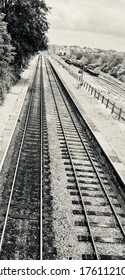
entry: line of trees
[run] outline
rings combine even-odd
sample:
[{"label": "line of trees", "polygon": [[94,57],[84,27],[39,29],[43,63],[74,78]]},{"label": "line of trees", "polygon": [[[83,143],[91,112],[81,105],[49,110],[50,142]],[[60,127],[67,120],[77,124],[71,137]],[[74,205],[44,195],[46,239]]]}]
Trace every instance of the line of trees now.
[{"label": "line of trees", "polygon": [[3,20],[4,16],[2,13],[0,16],[0,98],[2,102],[3,102],[5,91],[6,93],[9,89],[9,87],[14,79],[14,74],[12,74],[12,69],[11,65],[13,64],[14,60],[14,54],[15,56],[14,50],[11,44],[11,37],[8,33],[7,29],[7,25],[5,21]]},{"label": "line of trees", "polygon": [[110,50],[92,49],[89,48],[89,52],[87,48],[80,49],[74,48],[72,46],[70,53],[70,59],[74,59],[76,63],[80,63],[82,65],[88,64],[92,66],[97,70],[101,70],[102,72],[107,73],[120,80],[124,82],[125,82],[125,53],[123,52],[118,52],[114,50]]},{"label": "line of trees", "polygon": [[6,91],[11,83],[12,80],[19,77],[22,68],[26,66],[28,61],[30,57],[40,50],[44,50],[47,49],[47,45],[48,41],[46,34],[48,30],[49,26],[46,16],[50,9],[46,4],[44,0],[1,0],[0,5],[0,58],[0,94]]}]

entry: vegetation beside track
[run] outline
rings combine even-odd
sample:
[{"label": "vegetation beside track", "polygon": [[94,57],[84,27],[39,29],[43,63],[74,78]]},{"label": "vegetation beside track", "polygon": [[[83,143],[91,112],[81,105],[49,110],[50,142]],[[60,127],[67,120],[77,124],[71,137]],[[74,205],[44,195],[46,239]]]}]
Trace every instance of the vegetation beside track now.
[{"label": "vegetation beside track", "polygon": [[0,21],[0,82],[0,93],[1,101],[4,97],[4,95],[7,91],[12,83],[16,81],[20,76],[21,71],[27,66],[29,58],[39,51],[47,49],[48,40],[46,36],[46,33],[49,27],[46,16],[50,9],[46,4],[44,0],[2,0],[0,4],[0,14],[1,12]]}]

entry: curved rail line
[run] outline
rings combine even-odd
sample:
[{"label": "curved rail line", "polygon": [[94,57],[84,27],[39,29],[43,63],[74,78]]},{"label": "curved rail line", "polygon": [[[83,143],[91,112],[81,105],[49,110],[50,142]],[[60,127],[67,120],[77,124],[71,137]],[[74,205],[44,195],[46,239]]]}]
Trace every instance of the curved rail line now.
[{"label": "curved rail line", "polygon": [[107,91],[111,91],[111,93],[112,93],[116,96],[120,95],[121,97],[125,97],[125,89],[124,89],[121,87],[116,83],[111,82],[110,80],[106,79],[103,77],[99,76],[98,79],[99,80],[96,80],[100,85],[104,87]]},{"label": "curved rail line", "polygon": [[104,80],[106,80],[104,81],[110,84],[110,85],[115,86],[122,91],[123,95],[125,91],[125,87],[123,83],[121,85],[119,80],[114,80],[110,77],[107,78],[100,75],[99,77]]},{"label": "curved rail line", "polygon": [[[46,67],[54,104],[57,117],[56,119],[58,132],[62,151],[62,157],[65,161],[66,168],[72,172],[67,172],[68,182],[72,183],[68,188],[74,191],[70,192],[79,198],[77,202],[82,208],[75,212],[82,214],[84,225],[88,230],[88,236],[78,236],[78,240],[82,242],[91,242],[93,250],[93,254],[89,254],[88,252],[83,252],[82,259],[101,259],[111,257],[113,258],[113,252],[110,256],[109,253],[105,254],[105,246],[113,243],[116,245],[122,243],[124,248],[125,248],[124,238],[125,240],[125,230],[120,215],[124,217],[124,211],[120,210],[118,203],[112,199],[117,199],[117,197],[112,193],[115,188],[112,183],[108,175],[102,167],[101,163],[98,160],[92,146],[88,141],[87,137],[84,132],[81,125],[78,120],[76,114],[72,109],[64,91],[53,71],[48,61],[46,61]],[[116,234],[112,234],[108,239],[100,234],[103,227],[104,227],[108,235],[108,230],[114,226],[119,238],[116,238]],[[104,219],[106,216],[112,218],[112,222],[106,223],[103,226],[98,219],[101,215]],[[96,195],[100,198],[100,202],[97,202],[96,208],[94,202]],[[96,216],[96,222],[93,221],[93,216]],[[95,197],[91,193],[95,193]],[[96,211],[93,211],[94,206]],[[97,210],[98,206],[100,211]]]},{"label": "curved rail line", "polygon": [[[40,198],[40,152],[41,124],[40,119],[41,111],[40,106],[41,92],[40,83],[41,61],[41,57],[39,57],[37,66],[35,70],[32,86],[30,84],[30,97],[25,124],[20,147],[17,160],[9,197],[7,205],[2,231],[0,235],[0,247],[1,259],[30,259],[39,258],[40,250],[39,246],[39,242],[40,204],[39,200]],[[23,232],[23,226],[27,230]],[[10,247],[13,248],[11,253],[10,251]]]}]

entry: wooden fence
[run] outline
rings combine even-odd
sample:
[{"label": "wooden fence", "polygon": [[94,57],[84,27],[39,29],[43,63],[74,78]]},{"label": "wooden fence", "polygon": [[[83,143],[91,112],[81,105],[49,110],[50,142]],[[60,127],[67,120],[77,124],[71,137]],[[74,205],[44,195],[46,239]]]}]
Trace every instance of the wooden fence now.
[{"label": "wooden fence", "polygon": [[117,115],[119,120],[122,119],[125,121],[125,113],[122,108],[120,108],[113,102],[108,98],[105,97],[101,92],[94,88],[85,81],[83,82],[84,86],[89,93],[94,96],[94,98],[101,101],[101,103],[103,103],[106,107],[107,108],[111,109],[111,114],[113,114],[113,113]]}]

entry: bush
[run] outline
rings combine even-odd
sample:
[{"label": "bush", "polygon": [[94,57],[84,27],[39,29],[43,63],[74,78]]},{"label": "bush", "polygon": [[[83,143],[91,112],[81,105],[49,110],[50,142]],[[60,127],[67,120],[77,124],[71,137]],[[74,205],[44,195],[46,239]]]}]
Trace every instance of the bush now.
[{"label": "bush", "polygon": [[0,98],[2,102],[3,100],[5,95],[9,88],[12,83],[13,77],[11,65],[12,62],[14,57],[13,49],[10,42],[11,42],[11,38],[7,31],[7,25],[3,20],[4,16],[2,13],[0,16]]}]

